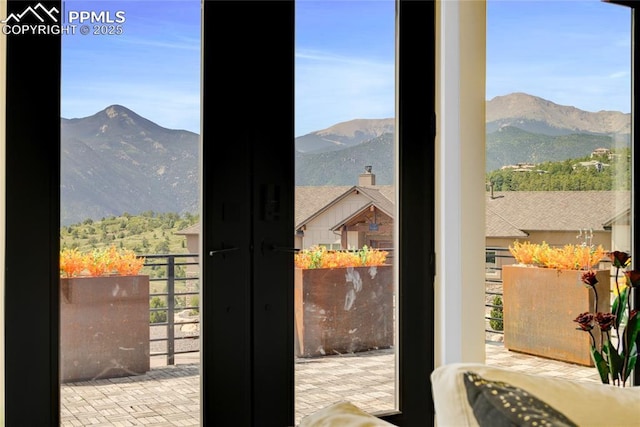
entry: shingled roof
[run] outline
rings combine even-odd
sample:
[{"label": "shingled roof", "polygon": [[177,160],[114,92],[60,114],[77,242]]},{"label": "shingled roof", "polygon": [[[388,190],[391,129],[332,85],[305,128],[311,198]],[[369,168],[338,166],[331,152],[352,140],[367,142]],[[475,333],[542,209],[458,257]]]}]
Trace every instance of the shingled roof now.
[{"label": "shingled roof", "polygon": [[[530,231],[573,231],[581,229],[605,230],[614,218],[620,218],[630,210],[630,193],[626,191],[515,191],[505,192],[486,193],[486,237],[518,238],[527,236]],[[295,224],[297,229],[355,191],[359,191],[370,199],[361,208],[374,205],[390,216],[394,218],[395,188],[387,184],[379,186],[299,186],[295,188]],[[198,234],[200,230],[200,223],[183,230],[178,234]]]},{"label": "shingled roof", "polygon": [[370,202],[363,203],[363,208],[372,202],[383,211],[393,217],[394,207],[393,196],[395,187],[382,185],[380,186],[299,186],[295,188],[295,229],[299,228],[321,214],[341,200],[347,197],[356,190],[369,198]]},{"label": "shingled roof", "polygon": [[630,205],[629,192],[621,191],[516,191],[512,192],[494,192],[493,197],[488,192],[486,199],[486,237],[518,237],[526,235],[527,231],[569,231],[583,229],[604,230],[607,223],[613,218],[628,210]]}]

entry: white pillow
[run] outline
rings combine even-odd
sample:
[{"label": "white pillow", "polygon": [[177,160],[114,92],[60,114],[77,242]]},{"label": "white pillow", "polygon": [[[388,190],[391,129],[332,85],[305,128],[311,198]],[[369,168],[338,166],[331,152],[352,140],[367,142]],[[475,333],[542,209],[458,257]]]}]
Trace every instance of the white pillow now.
[{"label": "white pillow", "polygon": [[305,417],[300,422],[299,427],[365,427],[392,426],[392,424],[386,422],[376,417],[361,410],[354,405],[348,402],[338,402]]},{"label": "white pillow", "polygon": [[457,363],[437,367],[431,375],[433,399],[438,427],[455,426],[478,426],[467,399],[463,373],[470,370],[489,380],[502,381],[525,390],[559,411],[581,427],[599,427],[608,426],[625,427],[638,426],[640,418],[640,387],[628,387],[624,388],[592,382],[584,382],[526,374],[481,364],[465,363]]}]

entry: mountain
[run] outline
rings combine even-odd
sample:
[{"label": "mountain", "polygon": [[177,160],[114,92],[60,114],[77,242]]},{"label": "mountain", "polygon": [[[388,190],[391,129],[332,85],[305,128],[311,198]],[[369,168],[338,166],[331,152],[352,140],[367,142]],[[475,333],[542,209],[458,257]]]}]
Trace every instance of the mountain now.
[{"label": "mountain", "polygon": [[390,118],[385,119],[355,119],[350,121],[339,123],[324,130],[313,132],[295,139],[295,148],[297,152],[304,153],[320,152],[345,149],[355,146],[361,143],[381,136],[387,133],[393,133],[395,128],[395,120]]},{"label": "mountain", "polygon": [[61,223],[65,225],[81,221],[87,218],[95,219],[127,212],[133,214],[151,210],[157,212],[193,213],[198,212],[199,184],[199,135],[191,132],[164,128],[119,105],[113,105],[89,117],[61,120]]},{"label": "mountain", "polygon": [[376,175],[376,185],[388,185],[393,183],[393,177],[394,151],[393,147],[394,137],[392,133],[385,133],[380,136],[365,141],[357,145],[339,150],[332,150],[321,152],[301,153],[296,151],[295,160],[295,177],[296,185],[304,186],[319,185],[356,185],[358,181],[358,176],[365,171],[365,166],[373,166],[372,172]]},{"label": "mountain", "polygon": [[[199,136],[192,132],[164,128],[119,105],[112,105],[89,117],[61,120],[62,147],[61,160],[61,220],[63,225],[80,222],[87,218],[97,219],[127,212],[134,215],[145,211],[182,213],[199,211]],[[562,106],[541,98],[521,93],[515,93],[490,99],[486,105],[487,127],[487,171],[498,169],[502,166],[516,163],[554,161],[583,157],[598,147],[628,146],[630,129],[630,115],[613,111],[586,112],[570,106]],[[295,185],[355,185],[365,166],[372,165],[377,184],[391,184],[393,180],[395,119],[358,119],[345,122],[295,138]]]},{"label": "mountain", "polygon": [[[587,156],[596,148],[627,147],[630,139],[630,114],[612,111],[587,112],[571,106],[563,106],[541,98],[523,93],[514,93],[496,97],[486,102],[486,170],[491,171],[510,164],[556,161]],[[381,119],[371,120],[359,119],[341,123],[323,130],[296,138],[296,185],[351,185],[356,183],[358,174],[364,170],[364,165],[372,165],[377,181],[381,184],[392,183],[392,170],[394,159],[391,141],[395,132],[394,119]],[[380,155],[373,154],[371,148],[380,144],[382,148]]]},{"label": "mountain", "polygon": [[541,98],[523,93],[513,93],[508,95],[495,97],[486,103],[487,134],[506,126],[516,127],[529,132],[550,135],[564,135],[578,133],[611,134],[630,134],[630,114],[614,111],[587,112],[571,106],[562,106]]}]

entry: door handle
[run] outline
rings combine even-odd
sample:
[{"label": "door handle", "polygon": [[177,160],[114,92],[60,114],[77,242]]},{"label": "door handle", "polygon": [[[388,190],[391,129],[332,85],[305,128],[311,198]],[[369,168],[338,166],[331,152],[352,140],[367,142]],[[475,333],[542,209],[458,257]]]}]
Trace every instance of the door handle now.
[{"label": "door handle", "polygon": [[210,250],[209,252],[209,256],[213,256],[217,254],[222,254],[223,258],[226,254],[227,253],[239,250],[239,248],[235,247],[231,247],[225,248],[225,246],[223,242],[221,245],[221,249],[214,250]]},{"label": "door handle", "polygon": [[301,250],[300,249],[288,247],[280,246],[262,241],[260,247],[261,253],[264,254],[266,250],[267,251],[274,252],[297,253]]}]

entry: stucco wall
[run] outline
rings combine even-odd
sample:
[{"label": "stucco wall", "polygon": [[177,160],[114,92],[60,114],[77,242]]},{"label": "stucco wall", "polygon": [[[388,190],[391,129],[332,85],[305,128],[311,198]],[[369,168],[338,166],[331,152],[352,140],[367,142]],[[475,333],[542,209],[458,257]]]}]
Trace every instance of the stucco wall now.
[{"label": "stucco wall", "polygon": [[[361,207],[370,200],[361,194],[354,193],[340,201],[317,217],[307,223],[302,242],[302,248],[305,249],[315,245],[322,244],[335,243],[340,244],[341,238],[339,231],[335,233],[329,229],[333,227],[340,221],[351,215],[361,208]],[[348,244],[353,244],[351,239]],[[349,235],[350,239],[354,236]]]}]

